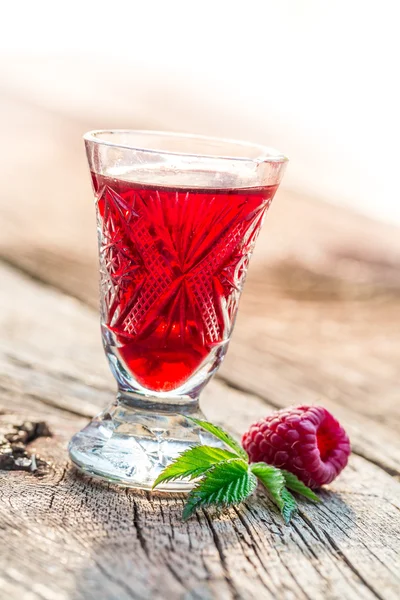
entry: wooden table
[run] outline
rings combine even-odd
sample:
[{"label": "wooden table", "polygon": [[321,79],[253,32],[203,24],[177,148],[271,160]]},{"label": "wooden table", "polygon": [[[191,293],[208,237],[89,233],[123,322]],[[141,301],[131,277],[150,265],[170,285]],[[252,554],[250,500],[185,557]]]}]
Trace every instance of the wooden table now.
[{"label": "wooden table", "polygon": [[45,142],[25,164],[28,170],[15,187],[9,178],[2,181],[3,200],[0,206],[0,307],[1,337],[0,360],[0,598],[21,600],[108,599],[336,599],[398,599],[400,595],[400,420],[399,385],[400,343],[399,275],[400,251],[399,230],[281,190],[266,224],[248,279],[235,333],[225,364],[203,393],[202,406],[208,417],[239,436],[250,423],[277,408],[295,403],[321,402],[339,418],[352,438],[353,452],[349,466],[337,480],[321,492],[321,506],[303,502],[293,524],[287,527],[261,490],[245,504],[216,518],[206,509],[187,522],[181,522],[182,496],[166,498],[98,483],[73,471],[65,453],[69,437],[114,396],[115,387],[101,347],[97,313],[95,227],[79,136],[88,126],[29,107],[33,114],[28,134],[34,139],[36,127],[49,143],[62,137],[64,144],[49,154]]}]

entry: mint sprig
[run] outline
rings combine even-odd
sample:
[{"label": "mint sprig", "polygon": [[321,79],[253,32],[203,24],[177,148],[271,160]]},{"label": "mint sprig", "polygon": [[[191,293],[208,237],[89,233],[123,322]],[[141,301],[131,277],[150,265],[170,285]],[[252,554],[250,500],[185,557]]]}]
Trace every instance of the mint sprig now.
[{"label": "mint sprig", "polygon": [[285,480],[285,484],[287,488],[306,498],[315,502],[320,502],[320,498],[308,487],[293,474],[290,472],[285,470],[281,470]]},{"label": "mint sprig", "polygon": [[242,447],[233,437],[220,427],[209,422],[191,417],[187,418],[219,439],[223,442],[234,451],[237,456],[248,462],[248,456],[246,452]]},{"label": "mint sprig", "polygon": [[[295,499],[287,488],[286,474],[287,472],[262,462],[257,463],[253,463],[250,467],[252,471],[262,483],[269,493],[274,503],[278,506],[287,525],[297,510],[297,504]],[[289,475],[298,483],[298,488],[303,490],[303,488],[310,493],[309,498],[313,500],[312,496],[318,497],[294,475],[290,473]]]},{"label": "mint sprig", "polygon": [[200,478],[189,494],[183,513],[183,520],[188,519],[197,508],[210,505],[223,506],[228,506],[241,503],[253,493],[257,486],[258,480],[262,483],[269,496],[279,509],[287,525],[297,510],[297,502],[290,490],[315,502],[319,501],[318,496],[292,473],[262,462],[249,464],[247,453],[234,438],[220,427],[206,421],[188,417],[193,422],[222,441],[229,449],[211,447],[206,445],[193,447],[183,452],[169,465],[162,472],[155,481],[153,489],[161,483],[184,478],[195,479]]},{"label": "mint sprig", "polygon": [[239,458],[225,462],[221,462],[210,469],[194,489],[190,493],[186,504],[183,511],[183,520],[188,519],[196,508],[213,504],[217,506],[228,506],[242,502],[251,495],[257,486],[257,478],[249,471],[247,463],[243,460]]},{"label": "mint sprig", "polygon": [[176,479],[180,479],[188,477],[192,479],[196,478],[202,475],[214,465],[222,462],[224,463],[233,459],[237,459],[237,455],[225,449],[206,446],[199,446],[190,448],[179,455],[175,461],[166,467],[157,478],[153,486],[154,488],[161,483]]}]

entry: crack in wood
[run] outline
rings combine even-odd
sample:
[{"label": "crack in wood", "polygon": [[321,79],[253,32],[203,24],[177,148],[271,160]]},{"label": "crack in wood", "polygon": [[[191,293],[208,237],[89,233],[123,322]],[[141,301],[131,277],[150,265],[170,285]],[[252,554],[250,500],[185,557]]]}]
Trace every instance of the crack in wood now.
[{"label": "crack in wood", "polygon": [[144,600],[144,596],[136,594],[129,586],[125,581],[117,577],[111,573],[101,563],[98,559],[93,558],[93,561],[97,568],[102,574],[105,578],[123,590],[127,595],[127,596],[133,600]]},{"label": "crack in wood", "polygon": [[[250,541],[245,540],[245,543],[252,549],[257,562],[254,562],[245,552],[244,555],[248,561],[256,570],[258,578],[264,588],[268,591],[272,598],[274,597],[274,592],[258,572],[258,566],[260,566],[263,572],[270,578],[271,575],[268,570],[262,559],[261,551],[256,540],[253,535],[245,518],[241,513],[240,509],[234,506],[233,509],[248,535]],[[245,536],[242,535],[233,519],[232,524],[239,539],[242,545],[242,540]],[[243,502],[243,507],[249,510],[247,506]]]},{"label": "crack in wood", "polygon": [[[83,379],[68,373],[60,371],[54,371],[45,369],[43,365],[40,365],[40,370],[42,374],[50,377],[57,378],[58,380],[70,383],[76,383],[80,385],[88,385]],[[30,371],[36,372],[39,366],[26,360],[16,356],[9,352],[5,352],[4,357],[18,367],[20,367]],[[90,385],[91,388],[102,392],[115,392],[111,386],[101,385],[91,382]]]},{"label": "crack in wood", "polygon": [[343,561],[362,583],[378,600],[386,600],[382,595],[378,593],[372,585],[371,585],[342,551],[336,542],[330,534],[325,530],[322,533],[328,541],[331,546],[341,559]]},{"label": "crack in wood", "polygon": [[[137,537],[141,547],[145,554],[147,558],[151,559],[147,545],[146,539],[141,525],[140,523],[139,512],[136,500],[131,493],[134,514],[133,515],[133,522],[135,529],[137,533]],[[125,493],[129,494],[130,490],[128,488]]]},{"label": "crack in wood", "polygon": [[[360,544],[369,552],[373,554],[377,561],[385,568],[392,572],[392,573],[399,581],[399,590],[400,588],[400,579],[398,570],[395,572],[392,571],[387,563],[381,559],[379,555],[374,550],[373,545],[375,541],[375,537],[363,527],[361,523],[349,517],[349,521],[355,526],[362,531],[363,535],[368,538],[368,542],[360,538]],[[342,532],[345,537],[349,537],[349,530],[350,532],[349,524],[344,521],[339,511],[332,510],[328,504],[325,504],[321,507],[323,512],[328,512],[334,517],[333,521],[338,529]]]},{"label": "crack in wood", "polygon": [[396,477],[400,476],[400,469],[391,468],[391,467],[387,465],[382,461],[376,458],[371,456],[358,448],[352,447],[352,452],[358,456],[363,458],[381,469],[391,476],[396,476]]},{"label": "crack in wood", "polygon": [[241,596],[235,585],[233,581],[227,564],[222,545],[217,532],[214,526],[212,519],[208,513],[206,509],[201,509],[202,514],[204,515],[209,528],[211,532],[213,541],[221,564],[223,574],[226,582],[231,592],[233,600],[240,600]]}]

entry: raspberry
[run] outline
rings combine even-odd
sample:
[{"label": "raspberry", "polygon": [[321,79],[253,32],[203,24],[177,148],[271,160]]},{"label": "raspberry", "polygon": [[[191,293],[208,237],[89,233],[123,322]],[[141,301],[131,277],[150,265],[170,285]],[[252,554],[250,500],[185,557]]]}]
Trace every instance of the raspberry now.
[{"label": "raspberry", "polygon": [[251,462],[262,461],[290,471],[311,488],[315,488],[333,481],[347,464],[351,449],[348,436],[337,420],[324,408],[320,406],[298,406],[278,411],[254,424],[250,428],[243,436],[242,444],[249,456]]}]

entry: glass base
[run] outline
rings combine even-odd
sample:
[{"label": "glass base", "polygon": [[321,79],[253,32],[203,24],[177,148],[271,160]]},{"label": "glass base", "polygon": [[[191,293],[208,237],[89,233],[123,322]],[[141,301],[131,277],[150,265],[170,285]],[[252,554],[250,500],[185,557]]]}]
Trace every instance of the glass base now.
[{"label": "glass base", "polygon": [[[219,440],[191,422],[187,416],[205,419],[196,400],[186,404],[144,399],[128,393],[119,393],[115,402],[96,417],[82,430],[72,437],[68,447],[70,457],[75,466],[84,472],[98,478],[128,487],[149,490],[162,470],[184,450],[197,445],[223,446]],[[195,482],[186,479],[163,484],[157,487],[157,491],[172,492],[186,492],[191,490]]]}]

